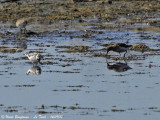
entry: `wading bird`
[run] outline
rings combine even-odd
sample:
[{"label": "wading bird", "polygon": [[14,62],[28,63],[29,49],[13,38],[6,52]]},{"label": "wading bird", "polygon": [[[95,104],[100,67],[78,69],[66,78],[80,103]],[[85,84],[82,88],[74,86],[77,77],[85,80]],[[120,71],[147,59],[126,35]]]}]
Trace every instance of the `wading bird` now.
[{"label": "wading bird", "polygon": [[106,54],[107,56],[109,51],[113,51],[119,53],[119,54],[123,52],[125,52],[123,57],[125,57],[125,55],[127,52],[127,50],[133,45],[127,45],[123,43],[119,43],[115,44],[112,44],[107,46],[107,54]]},{"label": "wading bird", "polygon": [[41,57],[40,53],[26,53],[25,56],[27,56],[30,61],[31,61],[33,65],[36,64],[36,66],[39,62],[41,64],[40,60],[42,59],[42,55]]}]

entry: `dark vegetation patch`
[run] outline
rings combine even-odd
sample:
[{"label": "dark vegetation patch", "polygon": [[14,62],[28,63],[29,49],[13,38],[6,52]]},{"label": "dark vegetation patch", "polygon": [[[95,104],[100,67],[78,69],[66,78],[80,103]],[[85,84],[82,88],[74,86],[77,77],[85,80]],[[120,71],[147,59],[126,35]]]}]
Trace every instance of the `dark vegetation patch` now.
[{"label": "dark vegetation patch", "polygon": [[88,87],[90,86],[78,85],[70,85],[66,87],[81,87],[79,88],[84,87]]},{"label": "dark vegetation patch", "polygon": [[35,85],[15,85],[15,87],[35,87]]},{"label": "dark vegetation patch", "polygon": [[110,111],[115,112],[125,112],[127,110],[117,109],[113,109]]},{"label": "dark vegetation patch", "polygon": [[75,89],[67,90],[63,89],[65,90],[51,90],[56,92],[57,91],[80,91],[80,89]]}]

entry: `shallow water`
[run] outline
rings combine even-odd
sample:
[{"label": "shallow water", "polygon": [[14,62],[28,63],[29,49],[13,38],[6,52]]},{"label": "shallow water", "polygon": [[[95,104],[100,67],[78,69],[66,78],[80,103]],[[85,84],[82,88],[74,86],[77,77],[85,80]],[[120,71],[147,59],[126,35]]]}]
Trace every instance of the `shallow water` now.
[{"label": "shallow water", "polygon": [[[95,30],[91,37],[87,38],[83,37],[75,37],[85,33],[85,31],[75,31],[71,30],[64,32],[62,31],[50,33],[46,33],[40,37],[29,37],[25,40],[18,41],[13,38],[8,39],[6,38],[0,39],[1,45],[13,47],[20,45],[28,47],[23,52],[11,53],[0,53],[1,58],[0,61],[0,93],[1,97],[0,102],[0,113],[6,117],[6,115],[18,115],[29,116],[31,120],[36,114],[39,119],[41,114],[42,115],[46,116],[48,120],[52,115],[62,115],[63,119],[67,120],[76,119],[90,119],[95,120],[99,119],[104,120],[111,120],[115,119],[117,120],[140,119],[142,120],[159,119],[160,106],[159,105],[160,97],[156,92],[160,90],[159,71],[160,57],[157,52],[152,55],[151,52],[144,53],[131,51],[126,56],[135,55],[139,56],[137,60],[126,60],[128,61],[121,60],[117,61],[103,57],[94,57],[94,53],[106,53],[101,45],[111,42],[128,42],[128,44],[133,44],[144,43],[150,47],[155,49],[159,49],[159,38],[160,34],[155,32],[122,31],[115,31],[103,30],[101,34]],[[33,67],[29,60],[23,58],[25,53],[31,51],[40,51],[45,58],[41,61],[45,64],[38,65],[39,75],[26,75],[26,72]],[[81,52],[70,53],[62,51],[66,49],[57,46],[76,46],[74,45],[89,46],[90,51],[79,53]],[[107,60],[112,65],[121,63],[122,67],[127,61],[127,66],[131,69],[118,70],[115,68],[107,68]],[[109,54],[113,57],[118,57],[117,53],[110,52]]]}]

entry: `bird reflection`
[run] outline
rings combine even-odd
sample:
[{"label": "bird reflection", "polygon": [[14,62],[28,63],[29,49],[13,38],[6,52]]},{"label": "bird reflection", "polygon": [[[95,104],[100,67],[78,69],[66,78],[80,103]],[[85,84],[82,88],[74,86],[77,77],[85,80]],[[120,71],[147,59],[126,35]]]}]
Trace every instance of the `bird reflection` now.
[{"label": "bird reflection", "polygon": [[41,73],[41,67],[37,66],[33,66],[29,69],[28,70],[26,73],[26,75],[40,75]]},{"label": "bird reflection", "polygon": [[133,69],[127,65],[127,63],[118,62],[114,64],[110,65],[107,61],[107,68],[110,70],[112,70],[116,72],[124,72],[130,70],[128,69]]},{"label": "bird reflection", "polygon": [[17,48],[21,49],[25,49],[23,50],[27,49],[27,43],[23,41],[18,42],[16,43],[17,47]]}]

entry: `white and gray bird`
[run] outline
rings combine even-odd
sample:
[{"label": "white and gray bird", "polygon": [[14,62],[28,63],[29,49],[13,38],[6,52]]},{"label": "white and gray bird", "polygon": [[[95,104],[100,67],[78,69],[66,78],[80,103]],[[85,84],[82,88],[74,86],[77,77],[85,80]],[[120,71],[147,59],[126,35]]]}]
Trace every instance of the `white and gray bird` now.
[{"label": "white and gray bird", "polygon": [[20,19],[18,19],[16,23],[16,27],[18,27],[19,28],[21,33],[25,34],[27,32],[26,27],[28,23],[28,20],[24,18]]},{"label": "white and gray bird", "polygon": [[40,63],[41,64],[40,60],[43,58],[40,54],[41,53],[26,53],[25,56],[27,56],[30,61],[31,61],[33,65],[36,64]]},{"label": "white and gray bird", "polygon": [[41,73],[41,68],[38,66],[33,66],[29,69],[28,70],[26,73],[26,75],[40,75]]}]

